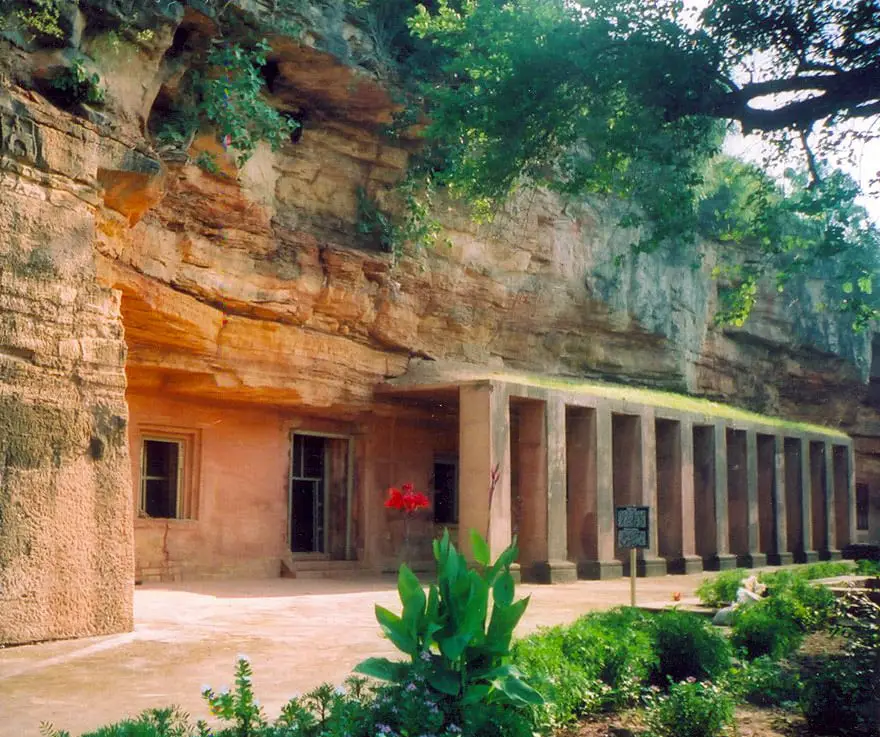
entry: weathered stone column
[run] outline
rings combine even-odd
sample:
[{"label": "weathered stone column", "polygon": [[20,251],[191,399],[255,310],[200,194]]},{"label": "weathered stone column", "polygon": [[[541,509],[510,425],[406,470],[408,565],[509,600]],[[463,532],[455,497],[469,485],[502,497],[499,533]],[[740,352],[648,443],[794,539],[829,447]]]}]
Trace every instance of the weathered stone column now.
[{"label": "weathered stone column", "polygon": [[667,571],[666,561],[658,554],[658,515],[656,427],[653,407],[647,407],[641,413],[641,460],[642,464],[640,504],[649,506],[649,547],[639,551],[638,564],[638,576],[657,576],[666,575]]},{"label": "weathered stone column", "polygon": [[460,529],[459,538],[462,549],[471,555],[470,531],[475,530],[487,538],[493,559],[509,545],[511,540],[510,450],[510,425],[508,392],[503,385],[488,383],[477,385],[463,385],[459,391],[459,511]]},{"label": "weathered stone column", "polygon": [[746,502],[746,533],[747,551],[738,557],[737,564],[749,568],[765,566],[767,561],[766,555],[760,552],[758,490],[758,457],[757,432],[751,429],[746,431],[746,476],[745,480]]},{"label": "weathered stone column", "polygon": [[567,434],[567,457],[569,533],[569,557],[576,562],[578,577],[590,579],[616,578],[622,575],[622,563],[614,558],[612,427],[611,412],[607,404],[601,404],[596,408],[571,408]]},{"label": "weathered stone column", "polygon": [[722,421],[712,425],[713,438],[714,466],[714,485],[713,489],[715,518],[714,520],[715,530],[714,540],[715,544],[715,552],[704,558],[704,567],[708,570],[724,570],[736,567],[736,557],[730,554],[729,541],[729,524],[728,507],[726,426]]},{"label": "weathered stone column", "polygon": [[810,443],[808,438],[803,437],[798,439],[800,444],[801,484],[801,521],[803,532],[803,548],[799,551],[795,551],[795,561],[801,563],[817,562],[819,553],[813,548],[812,501],[812,478],[810,454]]},{"label": "weathered stone column", "polygon": [[[671,423],[672,432],[662,445],[668,449],[668,453],[658,452],[658,465],[661,459],[672,466],[664,472],[658,466],[658,498],[662,507],[664,498],[661,494],[665,482],[675,485],[668,497],[673,503],[668,511],[670,527],[674,529],[675,549],[664,549],[664,529],[658,530],[660,550],[666,558],[669,573],[695,573],[703,570],[702,559],[696,555],[696,540],[693,426],[689,420]],[[665,510],[661,508],[658,513],[662,520]],[[658,451],[661,447],[661,439],[658,437]]]},{"label": "weathered stone column", "polygon": [[793,555],[788,548],[786,496],[785,438],[776,434],[774,438],[774,459],[773,511],[774,543],[774,550],[768,553],[767,558],[768,563],[772,565],[790,565],[793,561]]},{"label": "weathered stone column", "polygon": [[835,511],[836,507],[835,502],[836,491],[834,463],[834,449],[831,440],[826,440],[823,447],[824,459],[824,485],[825,489],[824,508],[825,538],[827,544],[825,549],[820,551],[820,557],[829,560],[839,560],[843,557],[836,541]]},{"label": "weathered stone column", "polygon": [[843,549],[852,542],[855,526],[854,518],[853,479],[851,472],[853,467],[851,458],[852,450],[850,446],[835,445],[833,449],[834,477],[835,539],[838,548]]}]

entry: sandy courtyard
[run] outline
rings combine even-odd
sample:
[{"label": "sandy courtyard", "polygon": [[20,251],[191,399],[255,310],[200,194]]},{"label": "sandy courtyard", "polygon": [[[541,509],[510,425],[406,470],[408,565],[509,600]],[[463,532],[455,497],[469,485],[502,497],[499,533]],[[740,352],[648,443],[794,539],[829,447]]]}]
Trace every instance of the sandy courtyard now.
[{"label": "sandy courtyard", "polygon": [[[340,683],[360,660],[372,655],[393,654],[394,648],[382,638],[372,612],[376,602],[399,611],[394,581],[390,580],[290,580],[284,579],[208,582],[137,587],[135,594],[135,631],[119,635],[0,649],[0,737],[35,737],[43,720],[76,734],[148,708],[178,704],[197,718],[207,715],[199,693],[204,684],[219,688],[230,685],[236,655],[245,653],[254,665],[256,694],[270,716],[276,716],[281,705],[291,697],[326,681]],[[521,627],[521,634],[541,626],[568,622],[587,611],[629,603],[629,579],[548,586],[520,586],[519,594],[533,596]],[[689,598],[705,574],[639,580],[639,603],[670,601],[675,590]]]}]

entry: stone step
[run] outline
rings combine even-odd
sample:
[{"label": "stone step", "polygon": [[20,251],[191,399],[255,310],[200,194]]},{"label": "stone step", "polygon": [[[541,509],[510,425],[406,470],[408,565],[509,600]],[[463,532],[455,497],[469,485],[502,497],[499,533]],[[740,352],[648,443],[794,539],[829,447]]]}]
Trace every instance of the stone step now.
[{"label": "stone step", "polygon": [[284,558],[282,562],[281,578],[313,579],[318,578],[351,578],[371,573],[364,569],[360,561],[343,561],[318,558],[308,559]]}]

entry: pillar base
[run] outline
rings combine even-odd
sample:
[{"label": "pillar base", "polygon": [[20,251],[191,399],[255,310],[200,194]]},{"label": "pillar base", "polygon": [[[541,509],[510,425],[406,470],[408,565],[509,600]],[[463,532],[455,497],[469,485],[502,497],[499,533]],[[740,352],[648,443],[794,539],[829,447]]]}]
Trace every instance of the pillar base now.
[{"label": "pillar base", "polygon": [[519,563],[513,563],[510,567],[510,573],[516,585],[522,583],[521,567]]},{"label": "pillar base", "polygon": [[819,559],[825,561],[833,561],[842,560],[842,554],[840,550],[832,549],[825,550],[819,550]]},{"label": "pillar base", "polygon": [[603,580],[619,578],[623,576],[623,567],[620,561],[614,560],[602,561],[594,560],[578,561],[577,568],[578,578],[590,580]]},{"label": "pillar base", "polygon": [[[651,557],[647,558],[638,558],[636,566],[637,577],[654,577],[665,576],[667,573],[667,563],[665,559],[657,557]],[[622,563],[624,575],[629,576],[630,572],[629,559]]]},{"label": "pillar base", "polygon": [[736,556],[729,554],[717,554],[708,556],[703,559],[704,565],[704,570],[711,571],[719,571],[736,569]]},{"label": "pillar base", "polygon": [[806,551],[794,552],[794,563],[813,563],[819,561],[819,555],[817,551],[810,550]]},{"label": "pillar base", "polygon": [[780,553],[767,553],[767,565],[779,566],[790,565],[794,563],[794,557],[793,553],[787,552]]},{"label": "pillar base", "polygon": [[747,553],[736,556],[736,563],[738,567],[753,568],[759,568],[767,565],[767,556],[762,553]]},{"label": "pillar base", "polygon": [[703,571],[703,559],[697,556],[684,556],[680,558],[667,559],[667,568],[669,574],[688,574],[699,573]]},{"label": "pillar base", "polygon": [[577,581],[577,567],[573,562],[565,560],[554,560],[550,561],[538,561],[531,564],[526,571],[523,577],[527,582],[544,584],[565,583]]}]

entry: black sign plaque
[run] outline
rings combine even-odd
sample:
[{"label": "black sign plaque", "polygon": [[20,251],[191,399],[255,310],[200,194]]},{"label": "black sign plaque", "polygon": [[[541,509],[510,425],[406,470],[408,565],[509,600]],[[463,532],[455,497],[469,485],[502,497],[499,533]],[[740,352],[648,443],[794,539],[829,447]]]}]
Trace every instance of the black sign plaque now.
[{"label": "black sign plaque", "polygon": [[615,508],[615,516],[617,535],[617,547],[622,548],[647,548],[649,544],[649,506],[621,506]]}]

